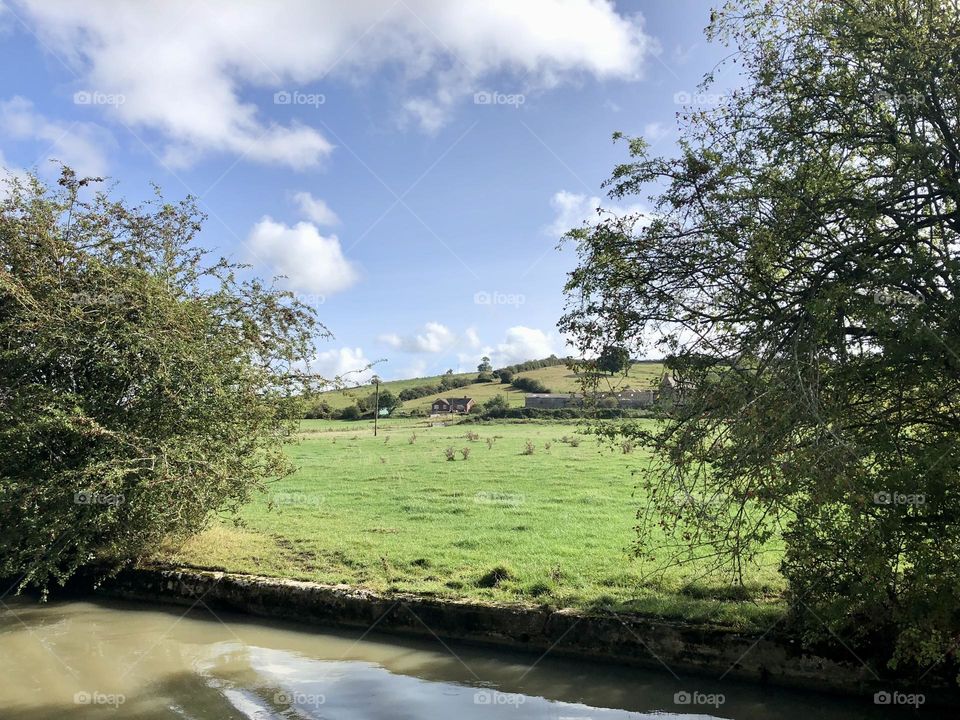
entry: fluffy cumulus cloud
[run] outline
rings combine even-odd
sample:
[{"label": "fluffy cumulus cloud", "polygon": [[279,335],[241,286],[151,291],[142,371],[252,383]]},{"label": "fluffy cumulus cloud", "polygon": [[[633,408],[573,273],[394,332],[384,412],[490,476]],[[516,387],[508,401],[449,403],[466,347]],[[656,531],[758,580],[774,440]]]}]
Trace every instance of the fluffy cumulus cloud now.
[{"label": "fluffy cumulus cloud", "polygon": [[[598,78],[638,78],[653,43],[644,31],[641,16],[620,14],[609,0],[404,0],[366,0],[349,4],[336,0],[288,0],[279,11],[274,3],[176,0],[148,3],[58,0],[18,0],[18,12],[45,43],[79,75],[76,89],[122,97],[122,102],[101,109],[129,127],[158,131],[165,140],[165,161],[186,165],[207,151],[231,152],[251,159],[301,168],[314,166],[332,151],[332,144],[308,120],[272,122],[252,99],[251,91],[327,94],[330,78],[361,80],[386,67],[402,82],[404,97],[397,106],[428,131],[442,126],[454,105],[480,90],[512,91],[516,89],[485,87],[496,76],[524,84],[521,90],[546,88],[587,73]],[[309,107],[293,108],[304,118]]]},{"label": "fluffy cumulus cloud", "polygon": [[636,214],[641,216],[641,222],[644,222],[648,213],[642,204],[634,204],[623,206],[602,200],[600,197],[574,193],[565,190],[561,190],[554,194],[550,202],[554,212],[554,220],[544,229],[547,234],[559,238],[572,229],[579,227],[585,222],[596,221],[599,217],[597,210],[601,208],[618,216],[632,215]]},{"label": "fluffy cumulus cloud", "polygon": [[493,360],[495,366],[503,366],[534,359],[542,359],[558,352],[558,345],[562,344],[557,338],[538,329],[522,326],[515,326],[507,329],[505,340],[493,347],[489,353]]},{"label": "fluffy cumulus cloud", "polygon": [[307,222],[300,222],[292,226],[274,220],[267,216],[255,225],[250,232],[247,242],[253,261],[263,268],[270,268],[277,275],[286,276],[286,286],[294,290],[325,295],[332,294],[350,287],[359,279],[359,273],[355,267],[344,255],[337,235],[323,236],[314,224]]},{"label": "fluffy cumulus cloud", "polygon": [[332,381],[338,379],[343,383],[350,385],[368,382],[374,373],[371,364],[360,347],[343,347],[317,353],[309,364],[309,370],[319,374],[324,378]]},{"label": "fluffy cumulus cloud", "polygon": [[402,351],[412,353],[429,353],[434,354],[443,352],[452,348],[458,341],[457,335],[443,324],[435,322],[427,322],[421,331],[410,335],[403,336],[393,333],[381,335],[378,339],[389,346]]},{"label": "fluffy cumulus cloud", "polygon": [[[0,131],[8,140],[33,142],[44,150],[40,159],[53,159],[70,166],[80,175],[101,176],[106,174],[107,163],[103,148],[112,142],[108,132],[93,123],[66,123],[49,119],[37,111],[31,101],[19,96],[15,96],[8,100],[0,102]],[[41,166],[41,171],[45,170],[46,166]]]},{"label": "fluffy cumulus cloud", "polygon": [[24,183],[27,179],[27,173],[21,168],[15,166],[8,161],[0,149],[0,200],[5,199],[9,193],[9,183],[18,180]]},{"label": "fluffy cumulus cloud", "polygon": [[305,191],[296,193],[293,198],[300,211],[307,219],[320,226],[331,226],[339,223],[339,219],[332,209],[322,199],[313,197],[310,193]]}]

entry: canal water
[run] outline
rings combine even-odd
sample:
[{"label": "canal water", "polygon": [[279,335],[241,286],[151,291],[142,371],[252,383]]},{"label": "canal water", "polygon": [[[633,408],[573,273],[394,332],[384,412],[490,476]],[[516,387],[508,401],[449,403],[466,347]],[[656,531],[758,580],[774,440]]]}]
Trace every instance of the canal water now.
[{"label": "canal water", "polygon": [[211,611],[200,603],[192,610],[106,602],[69,602],[41,604],[6,598],[0,606],[0,717],[4,720],[114,719],[159,720],[406,720],[472,720],[485,718],[571,720],[734,718],[738,720],[900,718],[897,708],[874,704],[872,698],[853,699],[724,682],[664,670],[660,672],[451,643],[432,638],[411,640],[369,632],[334,632]]}]

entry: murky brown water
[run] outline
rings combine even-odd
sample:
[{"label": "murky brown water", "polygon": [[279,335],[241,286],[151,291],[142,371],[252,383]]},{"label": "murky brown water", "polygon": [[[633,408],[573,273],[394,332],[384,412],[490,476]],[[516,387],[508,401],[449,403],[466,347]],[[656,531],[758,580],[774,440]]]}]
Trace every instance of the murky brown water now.
[{"label": "murky brown water", "polygon": [[333,633],[199,609],[184,615],[182,609],[155,608],[133,604],[74,602],[42,605],[8,598],[0,608],[0,719],[9,720],[99,719],[106,718],[217,720],[326,719],[335,720],[472,719],[479,718],[599,720],[637,718],[837,719],[891,717],[891,707],[875,707],[869,700],[851,700],[775,690],[635,669],[430,641],[408,640],[372,633]]}]

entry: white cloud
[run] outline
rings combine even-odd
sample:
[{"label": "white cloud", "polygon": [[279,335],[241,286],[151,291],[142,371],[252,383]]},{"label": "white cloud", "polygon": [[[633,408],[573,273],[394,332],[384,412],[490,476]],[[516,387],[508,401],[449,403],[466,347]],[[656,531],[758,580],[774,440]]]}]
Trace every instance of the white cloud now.
[{"label": "white cloud", "polygon": [[302,191],[296,193],[293,198],[301,213],[314,223],[320,226],[331,226],[339,223],[339,218],[323,199],[313,197],[309,192]]},{"label": "white cloud", "polygon": [[317,353],[309,365],[309,370],[320,375],[326,379],[333,380],[339,377],[345,384],[362,384],[368,381],[374,375],[374,370],[368,367],[370,362],[360,347],[353,348],[345,347]]},{"label": "white cloud", "polygon": [[477,332],[474,328],[471,327],[466,330],[464,334],[465,339],[469,346],[474,349],[478,349],[481,345],[481,341]]},{"label": "white cloud", "polygon": [[23,169],[15,166],[8,162],[1,149],[0,152],[0,200],[5,199],[8,195],[8,183],[17,180],[26,183],[28,179],[28,173]]},{"label": "white cloud", "polygon": [[108,133],[103,128],[91,123],[67,123],[50,120],[35,110],[32,101],[15,95],[9,100],[0,102],[0,129],[7,139],[33,141],[42,146],[45,159],[55,159],[71,167],[81,176],[101,176],[106,174],[107,162],[101,146],[112,143]]},{"label": "white cloud", "polygon": [[558,338],[541,330],[522,326],[517,326],[507,329],[505,341],[496,345],[490,354],[494,361],[494,366],[498,367],[514,364],[528,360],[545,358],[557,352]]},{"label": "white cloud", "polygon": [[603,202],[599,197],[573,193],[565,190],[560,190],[551,199],[551,204],[554,208],[555,216],[553,221],[546,230],[551,236],[560,237],[570,230],[581,225],[585,221],[595,218],[597,208],[602,206]]},{"label": "white cloud", "polygon": [[[329,94],[329,76],[358,81],[385,67],[400,80],[406,110],[427,130],[439,128],[455,103],[480,89],[484,78],[512,76],[530,88],[546,88],[587,73],[597,78],[636,79],[655,44],[645,32],[640,14],[619,14],[613,3],[602,0],[404,0],[365,0],[348,4],[337,0],[287,0],[279,12],[273,3],[251,2],[170,0],[155,3],[77,2],[70,0],[19,0],[27,20],[46,46],[55,48],[80,76],[77,89],[122,95],[124,102],[108,110],[124,124],[158,131],[166,141],[165,160],[183,165],[193,162],[206,151],[229,152],[300,168],[315,166],[333,149],[325,136],[307,125],[271,123],[247,97],[249,88]],[[300,116],[323,109],[305,106],[293,109]]]},{"label": "white cloud", "polygon": [[440,353],[450,349],[457,343],[457,336],[448,328],[442,324],[428,321],[421,332],[406,336],[401,336],[395,333],[382,334],[378,339],[396,349],[411,353]]},{"label": "white cloud", "polygon": [[644,125],[642,136],[650,145],[653,145],[672,134],[672,129],[667,124],[660,122],[652,122]]},{"label": "white cloud", "polygon": [[649,212],[640,204],[633,204],[626,206],[620,206],[595,196],[573,193],[565,190],[561,190],[554,194],[550,201],[555,213],[554,219],[545,229],[546,233],[557,238],[561,237],[570,230],[579,227],[585,222],[593,222],[598,220],[597,208],[600,208],[617,216],[623,216],[637,214],[641,215],[641,222],[645,222]]},{"label": "white cloud", "polygon": [[293,289],[320,294],[332,294],[348,288],[358,280],[359,274],[352,263],[345,258],[337,235],[323,236],[312,223],[302,222],[289,226],[266,216],[253,227],[248,238],[248,244],[254,260],[268,264],[276,274],[287,276],[287,286]]}]

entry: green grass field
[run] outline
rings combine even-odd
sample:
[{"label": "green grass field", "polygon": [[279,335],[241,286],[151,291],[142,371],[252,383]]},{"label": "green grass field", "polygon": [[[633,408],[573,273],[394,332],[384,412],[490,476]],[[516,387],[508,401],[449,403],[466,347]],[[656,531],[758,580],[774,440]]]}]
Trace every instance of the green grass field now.
[{"label": "green grass field", "polygon": [[[504,395],[511,407],[523,407],[525,393],[510,386],[496,382],[478,383],[404,402],[399,412],[418,410],[428,411],[435,399],[450,396],[470,396],[480,405],[498,394]],[[600,390],[615,389],[620,390],[628,388],[645,389],[658,383],[663,373],[662,363],[634,363],[627,375],[601,379]],[[527,377],[541,380],[553,393],[576,392],[581,390],[580,379],[564,364],[517,373],[517,377]],[[370,395],[375,390],[371,384],[328,392],[320,396],[334,409],[342,408]],[[396,394],[409,387],[438,384],[443,376],[428,377],[384,382],[380,385],[382,389],[387,389]],[[457,373],[452,377],[475,379],[478,373]]]},{"label": "green grass field", "polygon": [[[295,475],[277,483],[243,510],[244,528],[218,524],[180,547],[166,547],[157,559],[176,564],[369,588],[493,602],[629,610],[660,616],[749,627],[765,625],[781,611],[782,580],[776,571],[777,552],[771,552],[771,566],[756,570],[749,579],[750,601],[733,601],[731,589],[718,579],[697,579],[697,569],[672,569],[660,580],[643,580],[648,567],[633,556],[635,513],[641,500],[634,488],[649,459],[642,452],[613,452],[590,436],[579,434],[577,423],[511,423],[434,426],[427,420],[389,419],[380,422],[380,437],[372,437],[372,422],[304,421],[301,443],[290,450],[300,469]],[[458,451],[454,462],[444,459],[447,446]],[[579,439],[579,447],[560,441],[564,437]],[[479,440],[467,440],[466,432],[478,432]],[[534,446],[533,454],[522,454],[528,442]],[[464,461],[460,449],[469,448],[469,457]]]}]

